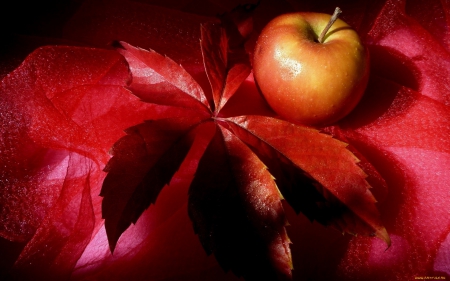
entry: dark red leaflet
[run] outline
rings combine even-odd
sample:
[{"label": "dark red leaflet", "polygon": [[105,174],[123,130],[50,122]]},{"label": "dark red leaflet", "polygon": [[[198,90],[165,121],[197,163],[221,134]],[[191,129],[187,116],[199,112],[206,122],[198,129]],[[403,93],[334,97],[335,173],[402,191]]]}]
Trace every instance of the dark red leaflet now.
[{"label": "dark red leaflet", "polygon": [[220,104],[218,106],[218,110],[221,110],[232,96],[233,96],[241,85],[251,72],[251,68],[248,61],[241,61],[235,63],[229,70],[226,78],[226,82],[224,87],[222,96],[220,100]]},{"label": "dark red leaflet", "polygon": [[[324,134],[320,134],[317,130],[299,126],[275,118],[259,116],[230,117],[227,122],[231,129],[236,134],[245,142],[251,144],[257,148],[259,142],[264,142],[272,149],[284,156],[296,167],[314,180],[310,184],[319,183],[319,192],[323,194],[327,200],[332,202],[334,196],[359,218],[355,221],[363,221],[372,228],[372,233],[389,243],[389,237],[381,223],[373,195],[369,191],[369,184],[365,181],[366,175],[357,164],[357,158],[347,149],[345,144]],[[329,192],[333,196],[326,196]],[[327,192],[320,189],[325,188]]]},{"label": "dark red leaflet", "polygon": [[168,184],[189,151],[198,130],[196,126],[200,120],[188,118],[173,118],[146,122],[131,128],[127,129],[127,134],[116,143],[112,149],[113,156],[105,169],[108,174],[104,181],[100,195],[104,197],[102,205],[102,212],[111,249],[113,250],[120,235],[128,228],[131,223],[135,223],[145,209],[154,203],[161,189]]},{"label": "dark red leaflet", "polygon": [[201,28],[201,45],[204,65],[212,90],[214,104],[216,109],[218,107],[223,94],[223,90],[225,86],[228,66],[228,41],[225,31],[220,24],[203,24]]},{"label": "dark red leaflet", "polygon": [[370,190],[374,194],[377,201],[381,201],[386,198],[388,191],[388,187],[386,182],[376,169],[368,160],[364,155],[357,150],[354,146],[350,144],[348,139],[345,134],[344,130],[337,126],[331,126],[323,129],[323,132],[327,133],[339,140],[343,142],[348,144],[346,148],[355,155],[359,161],[357,164],[367,175],[367,181],[373,189]]},{"label": "dark red leaflet", "polygon": [[242,276],[248,280],[261,280],[266,278],[273,280],[290,280],[292,266],[289,245],[290,241],[285,229],[287,223],[281,203],[281,195],[266,167],[248,147],[229,131],[220,127],[201,160],[195,177],[190,188],[189,197],[189,213],[201,242],[207,253],[213,254],[225,270],[232,270],[237,276]]},{"label": "dark red leaflet", "polygon": [[201,44],[203,57],[205,68],[212,90],[215,108],[215,112],[218,113],[226,103],[235,93],[244,80],[248,77],[251,71],[250,63],[246,54],[240,49],[230,49],[227,35],[224,28],[218,24],[203,24],[201,29],[202,39]]},{"label": "dark red leaflet", "polygon": [[125,42],[120,42],[124,49],[119,49],[119,51],[128,61],[133,78],[130,88],[136,90],[138,95],[143,96],[147,102],[156,103],[166,105],[190,107],[199,107],[195,102],[200,102],[206,111],[209,107],[208,102],[202,88],[184,68],[171,59],[160,54],[152,50],[146,50],[135,47]]}]

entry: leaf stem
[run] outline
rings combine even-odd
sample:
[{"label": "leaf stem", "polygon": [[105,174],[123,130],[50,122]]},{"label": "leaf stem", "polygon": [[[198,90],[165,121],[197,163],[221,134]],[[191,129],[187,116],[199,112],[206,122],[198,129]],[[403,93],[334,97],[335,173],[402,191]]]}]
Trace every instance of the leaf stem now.
[{"label": "leaf stem", "polygon": [[330,20],[327,25],[322,32],[319,37],[318,40],[319,43],[323,43],[323,41],[325,37],[326,34],[331,27],[338,18],[342,11],[339,7],[336,7],[336,8]]}]

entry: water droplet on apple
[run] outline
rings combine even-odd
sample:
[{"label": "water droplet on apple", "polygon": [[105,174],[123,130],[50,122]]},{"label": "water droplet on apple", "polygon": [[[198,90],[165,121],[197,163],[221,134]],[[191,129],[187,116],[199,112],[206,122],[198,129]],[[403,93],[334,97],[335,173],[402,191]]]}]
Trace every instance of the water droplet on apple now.
[{"label": "water droplet on apple", "polygon": [[299,62],[289,57],[284,56],[284,52],[280,49],[276,49],[274,55],[275,59],[279,61],[282,68],[282,72],[281,75],[284,80],[291,80],[298,76],[302,71],[302,64]]}]

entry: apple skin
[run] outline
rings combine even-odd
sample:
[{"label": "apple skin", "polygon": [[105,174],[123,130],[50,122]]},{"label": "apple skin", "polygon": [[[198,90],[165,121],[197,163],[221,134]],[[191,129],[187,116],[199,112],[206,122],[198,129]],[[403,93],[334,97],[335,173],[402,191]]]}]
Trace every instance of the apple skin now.
[{"label": "apple skin", "polygon": [[331,15],[316,13],[291,13],[276,17],[265,26],[256,43],[253,60],[253,70],[256,81],[264,97],[275,112],[286,119],[307,125],[320,126],[332,124],[347,115],[359,103],[367,85],[369,74],[369,54],[356,32],[347,24],[339,19],[332,25],[322,43],[318,43],[317,39],[330,20]]}]

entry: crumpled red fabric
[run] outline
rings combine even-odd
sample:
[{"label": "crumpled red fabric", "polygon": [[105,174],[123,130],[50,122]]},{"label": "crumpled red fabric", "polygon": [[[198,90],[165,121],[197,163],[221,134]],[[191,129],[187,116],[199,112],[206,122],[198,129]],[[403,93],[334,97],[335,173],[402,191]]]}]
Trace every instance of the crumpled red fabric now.
[{"label": "crumpled red fabric", "polygon": [[[239,280],[234,275],[222,271],[212,256],[206,255],[193,231],[186,209],[189,168],[164,188],[157,200],[119,240],[114,255],[110,253],[101,215],[100,188],[105,175],[102,170],[110,157],[108,151],[114,142],[124,135],[123,130],[144,120],[179,115],[175,108],[144,103],[126,89],[131,79],[125,59],[107,45],[115,39],[143,48],[151,48],[177,61],[203,85],[207,85],[200,54],[200,23],[216,21],[215,17],[246,1],[179,0],[161,1],[154,0],[124,1],[93,0],[83,2],[65,23],[59,38],[20,37],[21,50],[54,42],[64,42],[64,46],[52,45],[36,49],[17,66],[25,52],[13,52],[20,60],[3,60],[0,69],[15,71],[1,73],[0,92],[0,234],[1,238],[0,279],[27,280]],[[369,47],[372,65],[369,85],[362,101],[352,113],[338,124],[347,138],[378,170],[388,183],[389,191],[378,204],[384,224],[393,241],[389,249],[378,239],[343,235],[296,214],[286,205],[290,225],[288,232],[293,244],[294,280],[413,280],[419,278],[450,278],[450,72],[450,5],[442,1],[393,0],[383,1],[349,1],[338,3],[344,12],[342,18],[355,28]],[[258,31],[275,15],[290,11],[310,11],[332,13],[335,4],[328,1],[266,1],[260,2],[253,16],[255,33],[247,45],[250,52]],[[253,79],[250,75],[232,103],[244,102],[238,110],[245,110],[245,102],[257,95]],[[255,112],[264,105],[254,102]]]}]

